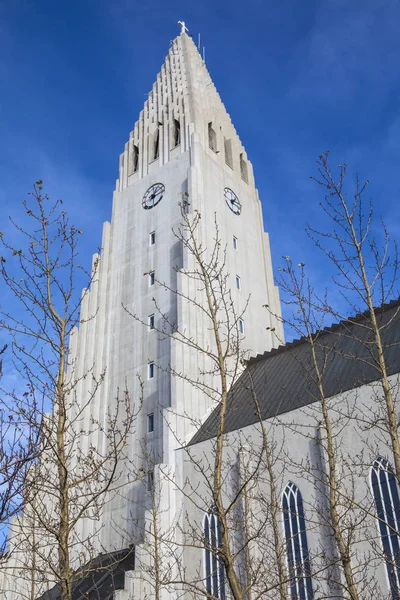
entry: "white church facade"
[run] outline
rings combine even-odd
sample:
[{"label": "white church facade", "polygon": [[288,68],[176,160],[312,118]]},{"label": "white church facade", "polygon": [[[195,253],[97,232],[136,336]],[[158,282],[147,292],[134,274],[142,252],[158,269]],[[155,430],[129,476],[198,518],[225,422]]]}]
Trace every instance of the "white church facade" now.
[{"label": "white church facade", "polygon": [[[68,375],[79,383],[83,431],[111,409],[118,390],[127,388],[132,399],[140,405],[124,459],[119,467],[118,491],[109,494],[98,514],[80,520],[75,527],[75,568],[90,560],[94,566],[75,582],[73,600],[170,600],[202,598],[221,600],[232,598],[232,580],[244,599],[314,600],[328,598],[354,600],[343,573],[329,514],[331,483],[327,478],[327,455],[321,403],[316,392],[309,344],[304,340],[285,345],[278,289],[274,282],[269,245],[251,164],[194,42],[184,29],[172,45],[121,155],[110,223],[104,223],[100,255],[94,256],[96,275],[81,307],[81,327],[71,337]],[[339,477],[337,484],[338,511],[359,598],[400,599],[400,495],[391,464],[388,432],[380,426],[382,399],[381,380],[367,358],[368,340],[361,320],[350,327],[342,324],[320,333],[317,359],[323,362],[325,394],[330,408]],[[0,577],[0,599],[58,600],[59,587],[41,582],[32,596],[31,558],[19,541],[26,516],[17,517],[11,530],[8,565]],[[400,345],[399,303],[384,306],[379,313],[392,392],[399,399]],[[221,551],[221,521],[215,506],[215,461],[220,426],[224,433],[220,467],[222,495],[229,538],[231,574],[227,573]],[[83,376],[93,366],[94,376],[105,379],[90,404],[85,404],[93,381]],[[88,437],[82,443],[83,453],[102,440]],[[226,412],[221,426],[221,394],[226,390]],[[218,359],[227,367],[222,379]],[[90,552],[83,546],[90,539]]]}]

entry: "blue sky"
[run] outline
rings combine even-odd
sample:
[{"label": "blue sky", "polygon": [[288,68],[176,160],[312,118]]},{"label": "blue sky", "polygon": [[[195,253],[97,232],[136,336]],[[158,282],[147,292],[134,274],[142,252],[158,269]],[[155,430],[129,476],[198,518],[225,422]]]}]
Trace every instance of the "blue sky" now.
[{"label": "blue sky", "polygon": [[345,161],[364,178],[369,178],[377,208],[387,220],[393,235],[399,237],[400,97],[400,6],[397,0],[336,0],[271,3],[264,0],[184,2],[180,0],[143,2],[132,0],[71,0],[65,3],[46,0],[2,0],[0,7],[0,181],[1,230],[7,229],[6,215],[20,212],[19,203],[36,179],[42,178],[51,194],[62,198],[76,225],[84,230],[83,258],[87,265],[101,241],[101,222],[110,218],[112,193],[117,175],[118,157],[169,48],[170,40],[180,32],[176,22],[183,18],[197,41],[198,31],[206,48],[206,64],[251,159],[264,208],[265,228],[270,234],[274,264],[280,265],[283,254],[306,263],[317,280],[323,278],[325,269],[302,232],[307,221],[319,224],[320,191],[309,178],[315,171],[315,160],[321,152],[330,149],[333,165]]}]

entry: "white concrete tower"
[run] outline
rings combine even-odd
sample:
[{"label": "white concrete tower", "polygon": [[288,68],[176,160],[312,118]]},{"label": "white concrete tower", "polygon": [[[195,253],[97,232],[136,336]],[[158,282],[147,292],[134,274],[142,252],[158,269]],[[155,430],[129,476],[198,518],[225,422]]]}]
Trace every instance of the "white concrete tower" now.
[{"label": "white concrete tower", "polygon": [[[182,194],[189,193],[190,209],[201,212],[201,236],[206,247],[212,247],[217,220],[222,243],[226,246],[226,270],[230,274],[232,294],[239,312],[250,296],[249,305],[244,317],[245,345],[253,355],[264,352],[277,344],[275,335],[270,333],[273,326],[282,339],[281,324],[271,321],[270,313],[262,306],[268,304],[274,313],[280,313],[278,293],[274,285],[268,238],[264,232],[261,205],[254,182],[252,166],[198,51],[191,38],[183,31],[171,44],[171,48],[120,157],[119,174],[113,200],[112,221],[104,226],[99,275],[83,307],[83,320],[96,315],[82,325],[72,344],[73,355],[82,372],[94,363],[97,371],[106,370],[105,385],[91,411],[102,411],[115,397],[117,388],[123,388],[126,382],[133,400],[138,396],[137,374],[144,380],[144,399],[135,437],[129,441],[132,456],[137,457],[137,465],[147,469],[145,454],[149,452],[156,462],[172,465],[174,450],[194,432],[194,423],[199,423],[213,407],[210,400],[184,381],[171,375],[171,370],[195,378],[202,366],[199,354],[156,331],[161,325],[152,299],[156,298],[160,310],[194,337],[207,335],[208,326],[199,310],[172,293],[171,289],[191,295],[197,292],[188,288],[178,269],[188,265],[190,260],[173,232],[181,220],[179,204]],[[139,507],[142,503],[143,487],[134,483],[131,490],[117,501],[111,501],[101,547],[126,544],[126,538],[119,543],[115,538],[116,521],[131,521],[132,529],[127,536],[135,538],[134,521],[141,518]],[[154,314],[155,331],[131,317],[124,308],[145,322]],[[166,282],[166,288],[153,282],[149,273],[154,273],[155,281]],[[149,432],[149,414],[153,416],[154,431]],[[150,373],[149,362],[154,363],[154,372]]]},{"label": "white concrete tower", "polygon": [[[70,339],[69,376],[77,382],[76,396],[83,412],[78,412],[83,432],[90,430],[90,421],[105,422],[107,413],[112,413],[118,389],[128,388],[133,403],[140,395],[139,375],[143,382],[143,403],[132,438],[126,440],[130,460],[121,466],[118,492],[112,493],[95,519],[83,518],[76,527],[77,557],[82,541],[85,548],[80,560],[87,560],[87,539],[92,545],[93,554],[126,547],[143,539],[143,526],[149,506],[149,496],[146,492],[146,479],[129,483],[140,472],[147,475],[156,464],[166,465],[174,478],[176,449],[186,442],[214,406],[210,398],[188,382],[207,369],[203,355],[184,346],[173,336],[163,336],[156,330],[162,328],[161,318],[154,307],[153,297],[163,313],[192,339],[211,344],[210,323],[200,309],[184,298],[197,298],[199,288],[182,273],[192,265],[193,258],[174,234],[182,219],[179,203],[187,192],[190,204],[189,210],[201,213],[199,236],[207,251],[213,248],[217,221],[221,243],[226,250],[226,271],[229,275],[233,301],[239,313],[249,303],[243,318],[244,345],[253,356],[271,349],[283,335],[281,325],[271,314],[280,315],[279,295],[274,284],[268,238],[264,232],[261,205],[255,186],[251,164],[197,49],[183,26],[181,34],[175,39],[120,158],[119,175],[114,193],[111,223],[104,223],[101,255],[93,258],[98,268],[89,292],[83,295],[80,326]],[[173,522],[177,500],[174,487],[167,478],[162,502],[166,524]],[[10,540],[11,555],[10,565],[18,575],[27,558],[17,532]],[[21,590],[30,583],[10,571],[7,600],[21,597]],[[103,443],[101,434],[77,436],[84,452]],[[25,523],[32,525],[28,510],[14,520],[12,531],[24,531]],[[105,374],[103,383],[86,407],[93,385],[92,372],[95,378]],[[150,326],[150,315],[154,315],[154,330]]]}]

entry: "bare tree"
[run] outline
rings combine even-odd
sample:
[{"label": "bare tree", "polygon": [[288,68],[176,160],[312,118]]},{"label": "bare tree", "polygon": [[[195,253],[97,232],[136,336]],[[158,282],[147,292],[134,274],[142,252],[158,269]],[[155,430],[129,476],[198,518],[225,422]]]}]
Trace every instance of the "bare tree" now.
[{"label": "bare tree", "polygon": [[379,317],[380,309],[386,303],[399,295],[398,280],[399,259],[396,242],[391,243],[389,233],[382,219],[380,221],[380,231],[376,221],[372,199],[364,200],[369,181],[362,182],[356,175],[354,189],[350,194],[347,190],[347,164],[339,166],[337,178],[332,172],[327,151],[318,158],[318,176],[313,178],[325,191],[325,198],[321,205],[329,220],[329,229],[325,232],[308,225],[307,232],[315,244],[330,261],[335,271],[333,282],[345,303],[345,309],[329,307],[331,314],[342,319],[346,310],[349,325],[356,321],[362,334],[358,336],[358,342],[366,348],[367,353],[363,358],[376,372],[381,382],[384,400],[384,416],[385,428],[389,434],[396,477],[400,483],[400,444],[395,396],[389,378],[388,366],[385,354],[384,333],[391,326],[390,322],[381,325]]},{"label": "bare tree", "polygon": [[[37,410],[34,403],[28,412],[19,405],[9,406],[3,403],[3,398],[0,398],[0,524],[4,527],[8,526],[10,519],[20,510],[23,500],[24,483],[26,471],[30,464],[35,459],[40,438],[40,428],[31,428],[32,414]],[[6,547],[6,538],[0,543],[0,558],[3,558]],[[0,350],[0,357],[6,353],[7,345]],[[2,375],[2,362],[0,358],[0,379]]]},{"label": "bare tree", "polygon": [[[146,535],[150,568],[154,591],[157,599],[162,589],[184,590],[195,598],[199,593],[212,600],[222,595],[209,582],[200,566],[189,573],[185,566],[189,557],[182,564],[182,553],[202,557],[205,551],[211,558],[211,578],[217,578],[220,586],[228,586],[230,595],[237,600],[279,597],[283,600],[287,598],[288,577],[284,563],[283,544],[280,538],[280,517],[274,473],[277,450],[268,435],[268,428],[261,423],[263,434],[261,444],[245,436],[227,439],[226,418],[229,406],[229,394],[245,366],[248,353],[240,327],[245,310],[237,311],[231,294],[226,263],[226,249],[215,220],[213,241],[209,246],[202,240],[201,215],[197,210],[192,210],[187,193],[180,202],[181,221],[174,234],[186,253],[185,267],[177,269],[182,281],[179,290],[158,279],[155,283],[175,295],[178,301],[201,316],[203,325],[200,334],[187,330],[161,308],[155,295],[153,299],[155,312],[161,317],[154,326],[161,338],[167,337],[185,348],[185,352],[193,352],[200,367],[197,373],[182,372],[173,365],[167,367],[168,374],[186,384],[195,394],[207,396],[211,406],[218,409],[215,434],[206,455],[198,455],[195,448],[188,446],[183,449],[184,461],[191,464],[196,474],[196,480],[177,481],[167,465],[157,465],[154,498],[160,498],[157,487],[170,480],[184,504],[174,524],[175,534],[171,531],[172,523],[167,528],[160,526],[163,511],[160,505],[153,501],[149,517],[153,527]],[[216,538],[204,536],[203,515],[218,527]],[[186,414],[176,416],[192,423],[193,428],[199,427],[199,421]],[[269,488],[269,497],[260,493],[261,480]],[[274,543],[262,543],[273,527]],[[148,328],[148,321],[140,315],[132,314],[134,318]],[[183,442],[179,434],[171,429],[178,446]],[[192,508],[197,517],[190,516]],[[253,408],[257,412],[256,397]]]},{"label": "bare tree", "polygon": [[331,528],[339,560],[340,567],[344,577],[344,588],[351,600],[359,600],[359,595],[352,557],[355,540],[354,533],[354,521],[349,523],[348,505],[344,500],[349,492],[343,484],[347,474],[342,473],[343,455],[339,443],[338,430],[345,425],[335,418],[331,403],[325,391],[325,374],[327,366],[329,350],[324,346],[321,333],[323,321],[327,314],[320,305],[318,307],[314,290],[305,274],[304,265],[300,263],[300,273],[298,276],[289,257],[285,257],[286,262],[285,267],[281,269],[280,287],[288,304],[294,307],[293,313],[286,321],[296,333],[308,343],[310,350],[310,363],[303,366],[303,375],[313,384],[315,399],[318,403],[321,417],[320,426],[322,433],[318,441],[326,457],[326,473],[313,471],[313,478],[319,478],[326,488],[328,504],[328,528]]},{"label": "bare tree", "polygon": [[[396,382],[390,379],[394,366],[389,359],[392,343],[388,332],[397,314],[396,309],[388,320],[384,316],[386,304],[396,293],[398,265],[397,246],[393,245],[394,253],[391,258],[389,233],[381,221],[382,233],[377,235],[372,200],[365,207],[364,196],[368,181],[361,184],[357,176],[351,201],[347,200],[346,179],[347,165],[340,166],[337,179],[331,173],[327,152],[319,156],[317,183],[325,189],[325,201],[320,203],[328,221],[324,232],[309,224],[307,234],[333,265],[333,296],[340,296],[335,305],[326,293],[316,291],[306,276],[304,263],[300,263],[298,273],[287,256],[279,282],[284,301],[292,310],[285,322],[309,347],[310,362],[301,365],[303,378],[311,384],[310,393],[314,398],[313,406],[306,410],[308,427],[319,412],[321,417],[317,427],[318,435],[315,442],[321,449],[321,461],[317,468],[304,459],[297,460],[304,477],[309,477],[322,490],[326,490],[327,509],[325,518],[320,507],[316,512],[320,521],[324,520],[327,532],[332,531],[334,546],[331,562],[338,574],[330,577],[330,585],[336,580],[344,597],[354,599],[367,594],[385,598],[383,590],[378,590],[369,568],[378,554],[386,562],[391,561],[382,551],[370,526],[377,517],[368,487],[362,496],[355,492],[358,480],[366,481],[372,463],[382,447],[391,446],[395,473],[398,478],[398,456],[399,444],[396,403]],[[325,377],[335,355],[339,355],[357,367],[353,382],[347,382],[340,398],[328,398]],[[381,385],[373,387],[374,401],[366,400],[355,389],[364,381],[378,381]],[[333,319],[342,321],[332,334],[336,342],[325,345],[325,325]],[[351,435],[362,441],[361,450],[354,452],[350,439]],[[298,435],[302,429],[297,422],[290,425]]]},{"label": "bare tree", "polygon": [[[42,182],[38,181],[34,186],[30,201],[22,202],[29,220],[27,225],[13,221],[16,243],[1,237],[4,253],[1,264],[2,279],[11,297],[10,308],[2,311],[1,327],[10,337],[15,371],[28,390],[22,396],[12,390],[3,390],[3,401],[13,411],[24,415],[30,428],[40,433],[40,444],[36,463],[24,473],[24,511],[13,524],[13,555],[25,581],[25,595],[32,600],[43,590],[54,584],[59,585],[61,600],[71,600],[73,581],[90,569],[91,560],[100,550],[96,524],[111,494],[122,484],[121,473],[128,460],[127,439],[133,434],[140,403],[133,403],[127,390],[115,390],[115,400],[111,407],[101,411],[92,409],[105,378],[105,368],[96,364],[80,367],[69,346],[78,326],[82,327],[95,317],[95,313],[82,317],[81,308],[97,277],[99,257],[95,257],[92,273],[88,276],[78,263],[78,240],[83,232],[70,224],[60,201],[52,203],[44,192]],[[76,285],[81,275],[89,281],[81,296],[77,295]],[[136,479],[135,469],[130,469],[131,481]],[[21,586],[18,598],[24,594]]]}]

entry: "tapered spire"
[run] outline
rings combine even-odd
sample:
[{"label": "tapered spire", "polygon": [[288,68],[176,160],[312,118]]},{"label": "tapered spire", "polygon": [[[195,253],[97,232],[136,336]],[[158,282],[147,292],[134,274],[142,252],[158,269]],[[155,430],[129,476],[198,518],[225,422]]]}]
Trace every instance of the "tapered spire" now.
[{"label": "tapered spire", "polygon": [[118,186],[120,190],[148,174],[154,161],[160,166],[168,162],[178,154],[188,151],[191,145],[191,135],[196,132],[204,147],[209,147],[214,151],[216,160],[222,160],[222,155],[233,169],[234,161],[238,162],[237,169],[246,169],[248,181],[252,179],[251,167],[247,160],[247,156],[203,60],[186,27],[182,20],[180,34],[171,43],[170,49],[136,123],[120,159],[120,170]]}]

